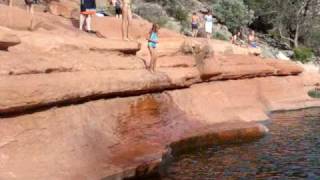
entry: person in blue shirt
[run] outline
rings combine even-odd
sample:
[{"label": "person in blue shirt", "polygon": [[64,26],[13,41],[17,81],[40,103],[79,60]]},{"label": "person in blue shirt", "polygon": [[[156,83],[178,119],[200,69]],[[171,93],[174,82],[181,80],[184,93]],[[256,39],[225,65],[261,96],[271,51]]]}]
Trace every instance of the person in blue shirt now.
[{"label": "person in blue shirt", "polygon": [[157,53],[156,48],[159,42],[158,32],[159,28],[159,25],[155,24],[153,24],[152,28],[149,33],[149,37],[147,38],[148,42],[148,47],[151,59],[150,62],[150,66],[148,68],[151,72],[155,72],[157,57]]}]

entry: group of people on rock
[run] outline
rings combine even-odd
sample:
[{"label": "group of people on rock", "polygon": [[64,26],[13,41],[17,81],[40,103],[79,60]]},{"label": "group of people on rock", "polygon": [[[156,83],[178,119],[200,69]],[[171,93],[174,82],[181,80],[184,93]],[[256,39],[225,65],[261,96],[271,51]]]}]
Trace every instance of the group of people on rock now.
[{"label": "group of people on rock", "polygon": [[[131,4],[131,0],[109,0],[113,6],[115,10],[116,17],[122,19],[121,29],[122,35],[122,39],[128,41],[129,39],[129,27],[131,23],[132,19]],[[96,14],[96,4],[95,0],[80,0],[80,15],[79,28],[81,31],[85,31],[89,33],[97,33],[93,31],[91,26],[92,16]],[[203,26],[207,37],[209,39],[212,37],[214,20],[213,14],[211,10],[208,10],[201,19],[196,13],[192,13],[191,21],[192,37],[197,37],[200,27]],[[153,24],[147,38],[147,44],[148,48],[151,58],[150,63],[147,67],[150,71],[154,72],[155,70],[157,58],[157,53],[156,49],[159,42],[158,29],[159,31],[159,25]],[[241,32],[237,31],[231,38],[231,43],[237,45],[241,45],[245,43],[241,39]],[[248,36],[248,42],[249,46],[254,48],[257,47],[255,34],[252,30]],[[29,12],[33,13],[33,5],[38,0],[25,0],[26,5]]]},{"label": "group of people on rock", "polygon": [[[132,16],[131,7],[131,0],[111,0],[111,4],[115,7],[116,17],[122,19],[122,25],[121,29],[122,35],[123,40],[129,40],[129,27],[131,22]],[[96,32],[91,29],[91,23],[92,15],[96,14],[96,5],[95,0],[80,0],[80,18],[79,29],[90,33],[94,33]],[[84,30],[84,26],[85,24],[85,28]]]},{"label": "group of people on rock", "polygon": [[[129,39],[129,27],[131,23],[132,19],[131,4],[131,0],[111,0],[111,4],[113,5],[115,9],[116,17],[122,19],[121,29],[122,35],[122,39],[128,41]],[[85,31],[91,33],[95,33],[95,31],[92,31],[91,26],[91,22],[92,16],[96,13],[95,11],[96,7],[95,0],[81,0],[80,6],[80,24],[79,28],[80,30],[84,30],[84,24],[86,24]],[[158,42],[159,37],[158,36],[159,25],[155,24],[154,23],[151,29],[147,38],[147,44],[148,48],[151,58],[150,63],[147,67],[150,71],[154,72],[155,70],[157,58],[157,54],[156,50]]]},{"label": "group of people on rock", "polygon": [[[213,30],[213,26],[215,18],[214,19],[213,14],[211,10],[208,10],[202,17],[198,16],[199,15],[195,12],[192,14],[191,21],[192,37],[197,37],[198,35],[199,30],[202,26],[204,28],[206,35],[206,36],[209,40],[212,36]],[[241,46],[245,45],[246,43],[243,39],[242,35],[240,30],[238,31],[236,31],[232,36],[230,40],[232,44],[236,45]],[[251,30],[248,36],[248,37],[247,41],[248,45],[247,47],[256,48],[258,47],[256,42],[255,31]]]},{"label": "group of people on rock", "polygon": [[231,38],[231,43],[235,45],[242,46],[250,47],[253,48],[257,48],[258,46],[256,41],[257,39],[255,35],[255,31],[253,30],[250,31],[248,35],[247,40],[248,45],[246,45],[246,43],[243,39],[243,38],[242,34],[240,30],[239,30],[234,33],[234,34]]},{"label": "group of people on rock", "polygon": [[209,11],[201,18],[198,16],[196,12],[193,13],[191,19],[191,25],[192,33],[192,37],[197,37],[199,30],[200,27],[204,25],[205,33],[206,33],[206,37],[210,39],[212,35],[213,31],[213,26],[214,20],[213,15],[211,10],[207,10]]}]

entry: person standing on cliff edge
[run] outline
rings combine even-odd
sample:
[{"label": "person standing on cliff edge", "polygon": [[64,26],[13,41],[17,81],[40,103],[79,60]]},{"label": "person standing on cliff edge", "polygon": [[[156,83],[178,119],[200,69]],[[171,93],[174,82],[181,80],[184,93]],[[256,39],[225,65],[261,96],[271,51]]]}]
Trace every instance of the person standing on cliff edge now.
[{"label": "person standing on cliff edge", "polygon": [[95,0],[81,0],[80,7],[80,20],[79,29],[82,30],[83,30],[84,23],[86,23],[86,28],[85,30],[90,33],[94,33],[93,32],[91,28],[91,23],[92,15],[96,13],[96,4]]},{"label": "person standing on cliff edge", "polygon": [[30,25],[29,29],[32,30],[33,28],[33,23],[34,9],[34,5],[35,1],[33,0],[25,0],[25,3],[27,8],[27,12],[30,14],[31,18]]},{"label": "person standing on cliff edge", "polygon": [[131,0],[122,0],[122,28],[121,26],[122,34],[122,39],[128,41],[129,39],[129,30],[132,18],[131,5]]},{"label": "person standing on cliff edge", "polygon": [[150,60],[150,66],[146,68],[148,69],[152,72],[155,72],[157,57],[157,53],[156,48],[159,42],[159,38],[158,34],[159,26],[158,24],[153,24],[151,30],[150,30],[148,38],[147,37],[148,43],[148,47],[151,59]]}]

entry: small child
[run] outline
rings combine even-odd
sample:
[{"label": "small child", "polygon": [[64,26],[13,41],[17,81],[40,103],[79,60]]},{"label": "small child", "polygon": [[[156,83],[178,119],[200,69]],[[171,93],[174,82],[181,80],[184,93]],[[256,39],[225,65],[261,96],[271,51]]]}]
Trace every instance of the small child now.
[{"label": "small child", "polygon": [[148,47],[150,54],[151,58],[150,62],[150,66],[148,68],[151,72],[155,72],[156,63],[157,59],[157,55],[156,48],[159,41],[158,40],[158,35],[159,25],[155,24],[153,24],[151,31],[149,33],[148,43]]}]

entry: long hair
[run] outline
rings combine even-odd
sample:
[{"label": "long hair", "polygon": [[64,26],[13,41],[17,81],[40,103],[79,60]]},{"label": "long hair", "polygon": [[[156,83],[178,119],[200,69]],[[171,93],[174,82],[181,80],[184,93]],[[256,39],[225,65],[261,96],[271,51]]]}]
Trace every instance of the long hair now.
[{"label": "long hair", "polygon": [[151,34],[153,32],[158,33],[159,27],[159,25],[154,23],[152,26],[152,27],[149,33]]}]

